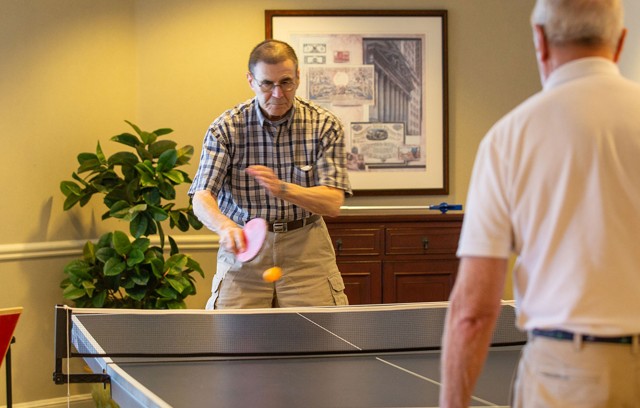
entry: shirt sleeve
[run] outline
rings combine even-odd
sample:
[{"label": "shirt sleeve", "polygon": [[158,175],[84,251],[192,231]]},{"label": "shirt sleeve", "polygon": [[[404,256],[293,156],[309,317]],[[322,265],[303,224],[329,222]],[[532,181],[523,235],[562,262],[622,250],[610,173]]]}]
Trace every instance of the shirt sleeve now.
[{"label": "shirt sleeve", "polygon": [[495,142],[496,130],[492,129],[481,143],[475,161],[469,188],[463,225],[457,253],[458,257],[471,256],[506,258],[510,256],[513,246],[513,236],[509,212],[508,198],[506,193],[508,165],[508,159]]},{"label": "shirt sleeve", "polygon": [[328,129],[323,136],[322,140],[323,146],[323,153],[318,161],[317,166],[319,174],[319,184],[344,190],[346,196],[352,196],[353,194],[348,176],[346,164],[346,150],[344,132],[343,126],[337,118],[333,118],[329,123]]},{"label": "shirt sleeve", "polygon": [[206,133],[204,139],[198,169],[188,192],[189,197],[194,195],[196,191],[206,190],[211,191],[213,195],[217,196],[221,190],[228,172],[229,162],[228,148],[229,142],[228,132],[225,132],[224,120],[216,120],[209,128]]}]

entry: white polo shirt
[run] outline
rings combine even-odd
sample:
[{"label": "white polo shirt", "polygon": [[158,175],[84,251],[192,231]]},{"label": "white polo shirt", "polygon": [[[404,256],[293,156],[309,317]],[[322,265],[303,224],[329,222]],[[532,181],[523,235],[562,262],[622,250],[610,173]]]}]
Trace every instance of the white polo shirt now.
[{"label": "white polo shirt", "polygon": [[531,97],[495,124],[483,140],[478,151],[467,200],[465,218],[458,251],[459,257],[472,256],[507,258],[513,250],[519,256],[514,271],[514,291],[518,308],[518,326],[523,329],[554,328],[598,335],[620,335],[640,332],[640,85],[623,78],[615,64],[603,58],[585,58],[561,66],[552,73],[541,92]]}]

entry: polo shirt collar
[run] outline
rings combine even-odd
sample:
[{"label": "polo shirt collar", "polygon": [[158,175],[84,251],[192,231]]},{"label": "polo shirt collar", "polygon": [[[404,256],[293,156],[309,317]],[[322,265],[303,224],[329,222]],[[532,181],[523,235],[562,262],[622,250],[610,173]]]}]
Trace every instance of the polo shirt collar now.
[{"label": "polo shirt collar", "polygon": [[589,57],[579,59],[566,63],[555,69],[547,79],[543,89],[546,90],[554,88],[572,80],[594,75],[620,75],[619,67],[612,61],[601,57]]}]

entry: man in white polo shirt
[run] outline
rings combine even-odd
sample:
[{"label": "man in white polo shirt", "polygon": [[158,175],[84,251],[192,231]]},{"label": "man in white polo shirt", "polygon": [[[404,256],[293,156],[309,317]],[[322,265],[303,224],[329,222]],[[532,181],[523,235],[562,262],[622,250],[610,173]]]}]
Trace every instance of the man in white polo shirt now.
[{"label": "man in white polo shirt", "polygon": [[538,0],[532,14],[533,37],[543,89],[504,117],[490,130],[479,147],[467,200],[465,220],[459,246],[460,270],[452,295],[443,342],[441,407],[466,407],[485,360],[512,252],[518,256],[513,276],[518,315],[516,325],[531,334],[520,363],[515,390],[514,407],[640,407],[640,248],[637,243],[640,232],[640,85],[622,78],[616,65],[625,37],[621,0]]}]

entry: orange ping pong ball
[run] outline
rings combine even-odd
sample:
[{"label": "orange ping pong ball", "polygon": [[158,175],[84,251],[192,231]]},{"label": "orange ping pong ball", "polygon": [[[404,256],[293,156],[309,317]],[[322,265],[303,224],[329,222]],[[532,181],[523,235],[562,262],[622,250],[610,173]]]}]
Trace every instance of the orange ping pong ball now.
[{"label": "orange ping pong ball", "polygon": [[274,282],[281,278],[282,274],[282,269],[279,267],[275,266],[273,267],[268,269],[264,272],[262,276],[264,281],[269,282]]}]

